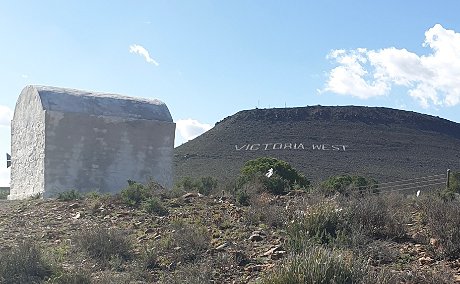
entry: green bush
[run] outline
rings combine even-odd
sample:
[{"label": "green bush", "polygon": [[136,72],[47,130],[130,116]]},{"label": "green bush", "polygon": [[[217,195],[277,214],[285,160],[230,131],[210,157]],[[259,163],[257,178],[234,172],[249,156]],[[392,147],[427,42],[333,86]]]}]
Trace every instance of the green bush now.
[{"label": "green bush", "polygon": [[196,180],[190,177],[183,177],[176,185],[176,187],[181,189],[187,192],[193,191],[197,191],[199,187],[199,182]]},{"label": "green bush", "polygon": [[427,195],[421,197],[418,203],[419,208],[422,214],[422,221],[425,223],[431,237],[437,239],[440,245],[432,248],[438,253],[437,254],[444,258],[451,259],[456,259],[460,257],[460,202],[456,200],[445,201],[434,195]]},{"label": "green bush", "polygon": [[142,184],[136,182],[128,181],[128,187],[127,187],[120,192],[121,198],[124,203],[130,206],[134,206],[135,207],[139,206],[142,202],[146,201],[150,196],[151,198],[151,193],[149,189],[145,186]]},{"label": "green bush", "polygon": [[187,262],[192,262],[199,259],[202,253],[203,253],[209,248],[211,239],[208,231],[206,227],[200,224],[190,224],[180,220],[176,220],[171,224],[172,228],[172,232],[170,236],[163,241],[163,246],[159,249],[168,251],[173,250],[175,255],[173,255],[174,261]]},{"label": "green bush", "polygon": [[449,188],[446,189],[443,193],[451,199],[453,198],[453,193],[460,193],[460,172],[451,172],[449,180]]},{"label": "green bush", "polygon": [[156,248],[154,247],[145,247],[143,251],[142,250],[141,260],[142,268],[145,270],[152,270],[159,267],[158,254],[159,254]]},{"label": "green bush", "polygon": [[243,206],[247,206],[250,205],[250,196],[246,190],[242,189],[241,189],[236,192],[236,199],[237,203]]},{"label": "green bush", "polygon": [[76,190],[72,189],[73,190],[58,193],[57,198],[58,200],[65,201],[69,201],[81,199],[82,197],[81,193]]},{"label": "green bush", "polygon": [[236,183],[236,193],[240,190],[245,190],[251,195],[258,194],[263,192],[267,192],[276,195],[282,195],[287,193],[291,188],[288,181],[280,177],[276,173],[269,177],[265,176],[265,174],[257,173],[250,176],[240,175]]},{"label": "green bush", "polygon": [[199,193],[205,195],[209,195],[212,191],[216,189],[218,185],[218,180],[212,177],[208,176],[206,177],[202,177],[200,180],[200,187],[198,190]]},{"label": "green bush", "polygon": [[218,180],[214,178],[209,176],[205,176],[198,179],[194,179],[190,177],[186,177],[179,181],[176,185],[176,189],[178,189],[186,192],[190,192],[195,191],[207,196],[208,195],[213,191],[217,189],[218,184]]},{"label": "green bush", "polygon": [[92,283],[91,279],[90,272],[69,272],[53,277],[47,281],[47,283],[54,284],[90,284]]},{"label": "green bush", "polygon": [[293,221],[287,226],[288,242],[288,246],[290,247],[291,251],[300,252],[311,243],[324,244],[328,244],[334,242],[338,236],[342,233],[343,227],[343,221],[342,212],[336,208],[333,204],[327,203],[319,203],[309,208],[307,212],[301,212],[295,216]]},{"label": "green bush", "polygon": [[115,229],[99,228],[92,228],[81,232],[75,237],[77,245],[82,249],[90,256],[97,261],[103,266],[108,266],[111,260],[117,258],[124,260],[130,259],[131,255],[131,242],[124,232]]},{"label": "green bush", "polygon": [[288,186],[294,187],[294,185],[298,185],[302,187],[307,187],[311,184],[308,180],[288,163],[284,161],[274,158],[266,157],[262,157],[254,160],[247,161],[244,165],[241,170],[241,176],[251,179],[254,176],[265,175],[272,168],[274,175],[286,181],[290,185]]},{"label": "green bush", "polygon": [[142,206],[146,212],[155,214],[159,216],[164,216],[168,214],[169,213],[168,209],[164,206],[160,199],[156,197],[149,197],[148,199],[144,201]]},{"label": "green bush", "polygon": [[343,252],[316,246],[306,248],[301,254],[290,256],[279,268],[265,276],[259,283],[262,284],[283,284],[287,283],[292,284],[318,283],[331,284],[341,283],[345,284],[360,283],[364,278],[368,271],[368,267],[363,261],[354,259],[352,256],[348,257]]},{"label": "green bush", "polygon": [[29,243],[23,242],[18,247],[10,250],[0,250],[0,283],[7,284],[30,283],[37,283],[41,282],[46,278],[52,275],[53,272],[51,264],[45,259],[42,253],[34,243]]},{"label": "green bush", "polygon": [[164,274],[159,283],[164,284],[181,284],[185,283],[190,284],[208,284],[215,283],[211,278],[213,271],[211,267],[210,263],[202,262],[197,262],[195,263],[190,263],[183,265],[179,267],[173,272],[169,272]]},{"label": "green bush", "polygon": [[9,194],[9,189],[0,189],[0,199],[7,199],[7,197]]},{"label": "green bush", "polygon": [[285,208],[285,206],[281,206],[276,204],[272,204],[264,198],[254,197],[251,201],[251,206],[249,207],[244,215],[244,219],[246,224],[255,226],[259,226],[260,224],[264,224],[271,227],[275,227],[280,228],[284,227],[288,220],[288,212]]},{"label": "green bush", "polygon": [[362,197],[352,197],[341,203],[343,210],[344,221],[346,221],[348,230],[352,233],[361,233],[370,238],[375,239],[403,239],[407,233],[407,229],[405,224],[409,223],[410,212],[404,210],[409,205],[404,203],[406,200],[404,196],[399,194],[384,194],[377,195],[373,194]]},{"label": "green bush", "polygon": [[370,179],[360,176],[340,175],[342,176],[337,176],[331,177],[319,185],[319,191],[326,195],[326,196],[333,195],[337,193],[350,193],[351,191],[366,192],[366,191],[377,192],[378,186],[377,182],[373,179]]}]

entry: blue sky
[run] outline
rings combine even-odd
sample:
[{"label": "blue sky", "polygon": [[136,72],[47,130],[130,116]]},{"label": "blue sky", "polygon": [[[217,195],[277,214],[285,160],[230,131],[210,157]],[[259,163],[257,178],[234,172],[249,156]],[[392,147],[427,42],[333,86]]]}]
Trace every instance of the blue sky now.
[{"label": "blue sky", "polygon": [[[357,105],[390,107],[425,113],[460,122],[460,1],[452,0],[428,1],[361,1],[357,0],[287,1],[170,1],[20,1],[0,0],[0,148],[4,152],[10,152],[10,130],[8,126],[20,91],[28,84],[46,85],[161,99],[166,103],[177,125],[176,144],[183,143],[213,126],[216,122],[243,109],[319,105]],[[0,186],[8,185],[9,173],[4,167],[5,161],[0,168]]]}]

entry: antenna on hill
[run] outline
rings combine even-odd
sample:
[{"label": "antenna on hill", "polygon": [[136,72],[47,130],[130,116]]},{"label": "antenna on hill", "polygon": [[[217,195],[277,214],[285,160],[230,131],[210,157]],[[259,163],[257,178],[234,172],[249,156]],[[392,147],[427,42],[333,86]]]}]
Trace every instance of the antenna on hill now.
[{"label": "antenna on hill", "polygon": [[7,153],[6,152],[7,162],[7,167],[8,169],[11,165],[11,155]]}]

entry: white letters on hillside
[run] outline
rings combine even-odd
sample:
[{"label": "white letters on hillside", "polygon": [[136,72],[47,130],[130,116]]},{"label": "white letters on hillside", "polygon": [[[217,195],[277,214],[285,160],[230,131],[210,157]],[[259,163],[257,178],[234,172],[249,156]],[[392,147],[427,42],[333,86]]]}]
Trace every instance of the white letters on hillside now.
[{"label": "white letters on hillside", "polygon": [[345,151],[348,149],[348,145],[334,144],[315,144],[307,145],[303,143],[256,143],[252,144],[235,145],[235,151],[258,151],[281,150],[302,150],[323,151]]}]

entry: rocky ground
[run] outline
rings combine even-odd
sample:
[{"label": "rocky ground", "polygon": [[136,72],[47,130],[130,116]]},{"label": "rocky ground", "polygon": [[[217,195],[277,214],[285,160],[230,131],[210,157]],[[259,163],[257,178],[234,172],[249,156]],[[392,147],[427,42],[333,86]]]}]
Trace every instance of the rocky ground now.
[{"label": "rocky ground", "polygon": [[[294,204],[311,199],[305,192],[294,192],[284,196],[261,195],[251,206],[240,206],[230,196],[220,195],[205,196],[195,193],[189,193],[176,197],[163,197],[161,201],[170,214],[153,214],[124,204],[115,198],[90,197],[67,201],[38,199],[19,201],[0,201],[0,252],[8,251],[22,242],[36,243],[53,262],[65,272],[82,271],[90,277],[94,283],[154,283],[159,280],[165,283],[185,283],[183,279],[205,277],[206,283],[247,283],[256,282],[265,274],[280,266],[288,257],[289,251],[285,244],[286,238],[285,223]],[[426,236],[417,212],[412,212],[407,224],[408,236],[403,241],[380,240],[380,246],[388,248],[392,257],[381,256],[368,261],[376,269],[384,268],[395,273],[409,274],[415,271],[441,271],[460,284],[460,259],[439,259],[432,247],[439,245],[436,239]],[[105,264],[83,252],[78,244],[79,236],[97,228],[111,228],[124,232],[131,245],[131,256],[125,260],[110,260],[109,264]],[[189,224],[192,230],[185,230],[180,224]],[[153,260],[145,257],[149,251],[153,253]]]}]

